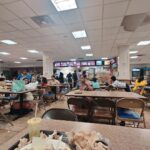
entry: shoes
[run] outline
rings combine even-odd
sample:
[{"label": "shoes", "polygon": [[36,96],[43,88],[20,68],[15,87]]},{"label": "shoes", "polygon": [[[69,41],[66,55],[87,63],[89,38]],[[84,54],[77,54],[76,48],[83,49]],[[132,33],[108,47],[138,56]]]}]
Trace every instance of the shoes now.
[{"label": "shoes", "polygon": [[121,121],[120,124],[120,126],[125,126],[125,122],[123,121]]}]

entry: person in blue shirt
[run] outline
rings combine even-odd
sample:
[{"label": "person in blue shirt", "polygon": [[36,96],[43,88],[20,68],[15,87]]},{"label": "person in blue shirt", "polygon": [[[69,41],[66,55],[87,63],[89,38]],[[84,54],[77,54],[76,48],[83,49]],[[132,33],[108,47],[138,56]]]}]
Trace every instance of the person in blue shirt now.
[{"label": "person in blue shirt", "polygon": [[91,82],[93,89],[99,89],[100,87],[100,85],[96,78],[94,77],[92,82]]}]

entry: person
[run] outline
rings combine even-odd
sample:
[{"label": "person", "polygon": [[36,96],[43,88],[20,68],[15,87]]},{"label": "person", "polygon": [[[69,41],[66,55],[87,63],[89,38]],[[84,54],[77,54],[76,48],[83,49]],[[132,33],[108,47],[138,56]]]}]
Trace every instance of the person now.
[{"label": "person", "polygon": [[32,77],[30,73],[28,72],[26,74],[25,72],[25,77],[30,83],[32,78]]},{"label": "person", "polygon": [[59,82],[63,84],[64,82],[64,75],[61,71],[59,77]]},{"label": "person", "polygon": [[100,85],[96,78],[94,77],[92,82],[91,82],[93,89],[99,89],[100,87]]},{"label": "person", "polygon": [[72,88],[72,74],[69,72],[67,75],[68,82],[71,90]]},{"label": "person", "polygon": [[17,79],[17,80],[21,80],[23,76],[24,75],[20,72],[19,74],[18,72]]},{"label": "person", "polygon": [[41,86],[47,86],[47,78],[46,77],[42,77],[42,81]]},{"label": "person", "polygon": [[92,87],[90,81],[85,78],[82,77],[80,80],[81,81],[80,86],[80,90],[91,91],[94,89]]},{"label": "person", "polygon": [[48,85],[59,85],[61,83],[57,80],[56,80],[54,75],[52,75],[50,80],[48,81]]},{"label": "person", "polygon": [[130,92],[131,91],[129,85],[123,82],[118,81],[115,76],[113,76],[111,77],[112,85],[115,89],[116,88],[124,89],[125,91]]},{"label": "person", "polygon": [[142,95],[144,92],[144,87],[147,85],[147,81],[143,79],[145,78],[142,76],[140,78],[136,80],[134,86],[132,90],[133,92],[137,92]]},{"label": "person", "polygon": [[75,88],[77,85],[78,77],[77,76],[76,69],[73,74],[73,87]]}]

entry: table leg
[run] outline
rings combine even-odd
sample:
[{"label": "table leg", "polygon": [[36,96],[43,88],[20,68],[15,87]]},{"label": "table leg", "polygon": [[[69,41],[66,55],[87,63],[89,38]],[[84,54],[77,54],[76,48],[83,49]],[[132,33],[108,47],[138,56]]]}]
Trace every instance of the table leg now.
[{"label": "table leg", "polygon": [[19,114],[22,115],[23,113],[23,98],[24,94],[22,94],[24,93],[20,94],[20,110]]}]

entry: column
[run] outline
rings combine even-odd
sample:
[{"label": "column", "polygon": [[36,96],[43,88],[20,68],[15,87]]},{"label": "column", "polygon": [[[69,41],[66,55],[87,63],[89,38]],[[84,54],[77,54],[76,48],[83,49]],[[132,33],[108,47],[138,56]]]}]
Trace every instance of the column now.
[{"label": "column", "polygon": [[119,56],[118,61],[118,71],[119,75],[118,77],[119,79],[130,80],[130,63],[129,50],[129,46],[125,45],[121,45],[123,46],[119,46],[118,49],[118,55],[119,53],[118,58]]},{"label": "column", "polygon": [[43,56],[43,76],[47,78],[48,79],[52,78],[51,77],[52,74],[53,76],[53,60],[50,58],[51,57],[45,54]]}]

